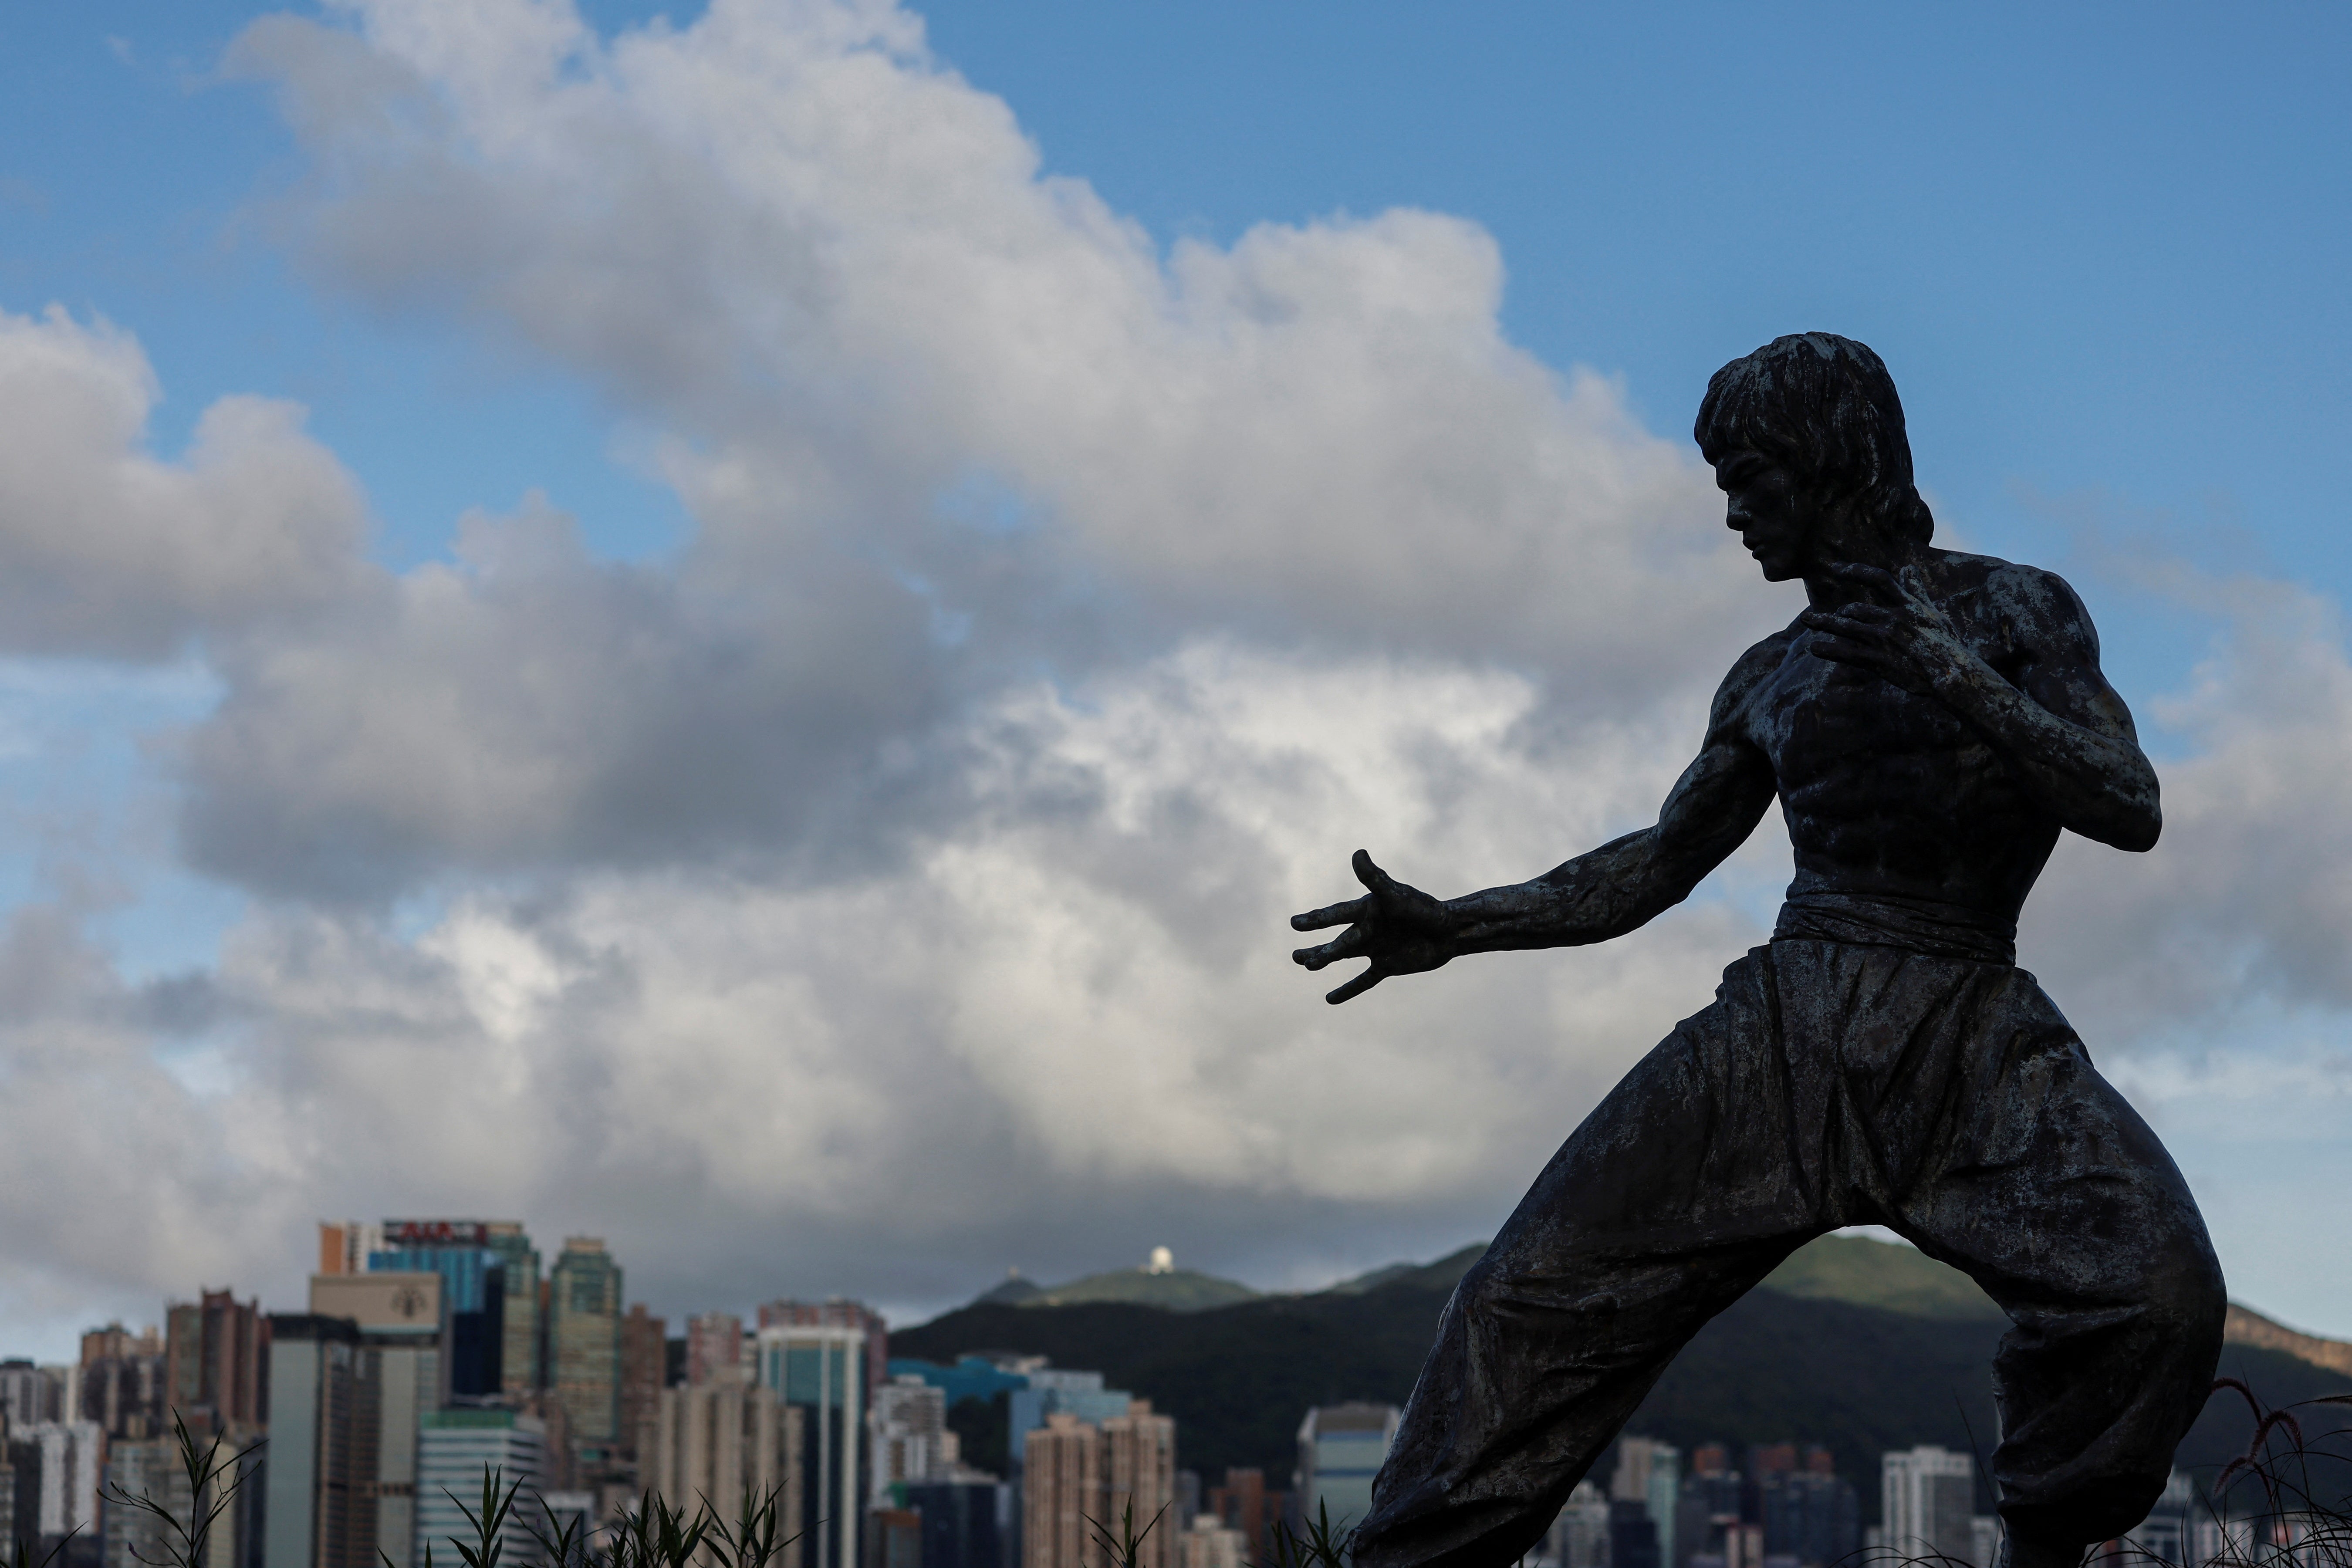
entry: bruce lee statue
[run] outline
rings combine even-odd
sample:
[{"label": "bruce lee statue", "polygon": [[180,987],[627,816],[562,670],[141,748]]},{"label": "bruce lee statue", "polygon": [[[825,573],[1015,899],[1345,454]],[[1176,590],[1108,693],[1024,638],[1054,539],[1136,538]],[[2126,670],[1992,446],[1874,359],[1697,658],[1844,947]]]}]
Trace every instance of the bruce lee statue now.
[{"label": "bruce lee statue", "polygon": [[2158,784],[2125,704],[2101,674],[2095,632],[2076,594],[2048,571],[1934,547],[1895,386],[1879,356],[1855,341],[1811,332],[1780,338],[1713,376],[1695,424],[1736,531],[1769,581],[1802,580],[1810,607],[1738,658],[1714,699],[1703,745],[1650,826],[1525,881],[1444,901],[1391,879],[1359,851],[1362,897],[1296,917],[1297,930],[1347,929],[1295,956],[1307,969],[1366,958],[1330,1003],[1473,952],[1591,944],[1631,931],[1685,898],[1780,799],[1796,868],[1770,940],[1727,967],[1714,1000],[1643,1058],[1570,1135],[1450,1300],[1354,1543],[1360,1568],[1506,1568],[1531,1548],[1682,1345],[1806,1241],[1842,1226],[1881,1225],[1969,1275],[2012,1320],[1992,1367],[2000,1429],[1989,1468],[1999,1490],[2005,1568],[2074,1568],[2087,1544],[2120,1536],[2153,1506],[2217,1367],[2225,1305],[2221,1275],[2195,1202],[2157,1136],[2094,1068],[2076,1033],[2014,956],[2017,915],[2063,828],[2125,851],[2147,851],[2160,834]]}]

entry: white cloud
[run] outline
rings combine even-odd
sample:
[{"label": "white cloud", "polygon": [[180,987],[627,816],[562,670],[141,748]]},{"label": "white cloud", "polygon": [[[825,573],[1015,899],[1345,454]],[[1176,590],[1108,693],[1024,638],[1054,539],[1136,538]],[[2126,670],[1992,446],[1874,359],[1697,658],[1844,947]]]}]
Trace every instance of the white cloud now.
[{"label": "white cloud", "polygon": [[198,635],[234,634],[313,610],[353,591],[364,574],[356,555],[365,521],[357,488],[331,454],[303,433],[299,407],[251,395],[222,398],[203,413],[184,461],[163,461],[143,449],[144,425],[158,395],[148,362],[131,338],[103,323],[84,326],[55,308],[37,319],[0,312],[0,647],[11,652],[168,658]]}]

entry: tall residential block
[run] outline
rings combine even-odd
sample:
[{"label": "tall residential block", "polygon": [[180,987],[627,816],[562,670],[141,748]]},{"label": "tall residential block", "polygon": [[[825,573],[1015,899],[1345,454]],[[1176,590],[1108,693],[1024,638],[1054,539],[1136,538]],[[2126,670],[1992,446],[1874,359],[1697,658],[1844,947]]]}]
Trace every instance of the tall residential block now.
[{"label": "tall residential block", "polygon": [[166,1310],[165,1340],[167,1405],[194,1416],[199,1410],[207,1414],[215,1429],[263,1422],[268,1400],[269,1326],[257,1301],[237,1303],[232,1290],[201,1291],[198,1302],[169,1305]]},{"label": "tall residential block", "polygon": [[946,1424],[947,1405],[944,1391],[927,1383],[921,1375],[898,1374],[875,1393],[869,1415],[872,1462],[870,1501],[876,1507],[894,1502],[893,1489],[948,1478],[959,1448]]},{"label": "tall residential block", "polygon": [[863,1335],[866,1359],[860,1384],[869,1394],[887,1379],[887,1330],[884,1317],[861,1302],[845,1298],[833,1298],[822,1302],[804,1302],[784,1298],[772,1300],[758,1308],[756,1328],[762,1331],[773,1327],[855,1329]]},{"label": "tall residential block", "polygon": [[[541,1489],[546,1460],[543,1426],[537,1417],[513,1409],[469,1407],[426,1412],[420,1423],[417,1465],[416,1540],[409,1561],[413,1568],[422,1568],[427,1545],[440,1563],[455,1563],[458,1557],[453,1540],[473,1544],[477,1534],[455,1499],[479,1514],[486,1467],[506,1485],[520,1484],[524,1500],[535,1499]],[[501,1563],[513,1568],[535,1568],[546,1556],[524,1522],[540,1523],[536,1505],[518,1509],[496,1539],[502,1546]]]},{"label": "tall residential block", "polygon": [[599,1237],[570,1237],[550,1275],[548,1344],[550,1386],[563,1413],[572,1448],[582,1467],[592,1468],[618,1459],[622,1447],[620,1394],[622,1353],[623,1271]]},{"label": "tall residential block", "polygon": [[1105,1556],[1094,1535],[1091,1521],[1099,1518],[1104,1487],[1104,1446],[1101,1429],[1066,1412],[1050,1415],[1043,1427],[1027,1434],[1021,1486],[1022,1568],[1105,1568]]},{"label": "tall residential block", "polygon": [[1973,1459],[1968,1455],[1932,1446],[1923,1446],[1882,1455],[1882,1540],[1886,1548],[1903,1557],[1941,1557],[1962,1563],[1973,1563],[1976,1546],[1973,1522],[1975,1489]]},{"label": "tall residential block", "polygon": [[1135,1568],[1174,1568],[1173,1541],[1182,1521],[1174,1519],[1176,1430],[1173,1417],[1153,1412],[1149,1400],[1136,1399],[1127,1414],[1103,1422],[1105,1488],[1104,1507],[1099,1518],[1115,1532],[1129,1527],[1145,1533],[1134,1560]]},{"label": "tall residential block", "polygon": [[920,1516],[922,1568],[1015,1568],[1007,1557],[1012,1533],[1010,1516],[1012,1489],[981,1477],[909,1485],[906,1489],[906,1503]]},{"label": "tall residential block", "polygon": [[417,1489],[415,1467],[422,1419],[446,1401],[445,1313],[441,1308],[445,1277],[436,1271],[377,1271],[369,1273],[312,1276],[309,1301],[313,1316],[351,1321],[359,1328],[359,1381],[374,1390],[370,1471],[357,1479],[361,1496],[355,1506],[367,1516],[377,1551],[395,1564],[407,1564],[413,1551]]},{"label": "tall residential block", "polygon": [[[689,1512],[705,1499],[720,1516],[730,1519],[747,1492],[757,1498],[777,1497],[779,1521],[798,1521],[805,1518],[803,1445],[804,1408],[786,1404],[775,1390],[733,1379],[700,1385],[662,1389],[639,1465],[645,1491]],[[780,1533],[790,1533],[799,1525],[787,1522]]]},{"label": "tall residential block", "polygon": [[803,1531],[800,1568],[858,1568],[862,1532],[860,1520],[867,1496],[866,1413],[871,1346],[865,1317],[844,1313],[835,1321],[771,1323],[758,1331],[756,1380],[791,1404],[806,1409],[803,1440],[803,1512],[797,1527]]},{"label": "tall residential block", "polygon": [[263,1527],[263,1568],[375,1568],[375,1521],[368,1492],[375,1475],[379,1394],[357,1327],[347,1319],[310,1314],[278,1314],[271,1316],[268,1465]]},{"label": "tall residential block", "polygon": [[700,1386],[730,1378],[750,1376],[745,1362],[743,1323],[739,1315],[711,1310],[690,1318],[687,1323],[685,1382],[691,1386]]},{"label": "tall residential block", "polygon": [[1659,1562],[1670,1568],[1677,1563],[1676,1527],[1680,1494],[1681,1452],[1674,1446],[1646,1437],[1624,1436],[1619,1440],[1617,1460],[1610,1486],[1612,1501],[1638,1501],[1653,1522]]},{"label": "tall residential block", "polygon": [[653,1316],[643,1303],[631,1306],[621,1325],[620,1440],[628,1456],[642,1462],[645,1458],[642,1433],[656,1417],[659,1399],[667,1381],[666,1320]]},{"label": "tall residential block", "polygon": [[1335,1533],[1361,1522],[1370,1510],[1372,1482],[1393,1441],[1401,1412],[1392,1405],[1358,1402],[1309,1409],[1298,1430],[1298,1505],[1303,1521],[1313,1525],[1327,1513]]}]

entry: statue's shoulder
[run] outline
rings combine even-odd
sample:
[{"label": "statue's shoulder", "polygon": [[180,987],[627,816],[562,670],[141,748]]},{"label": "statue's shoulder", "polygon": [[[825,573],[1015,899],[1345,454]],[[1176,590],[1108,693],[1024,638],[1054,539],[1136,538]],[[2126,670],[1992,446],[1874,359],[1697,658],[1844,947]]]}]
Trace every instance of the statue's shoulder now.
[{"label": "statue's shoulder", "polygon": [[2081,598],[2059,574],[2046,569],[1984,555],[1943,551],[1938,565],[1948,600],[1976,599],[1994,619],[2054,631],[2089,631],[2089,615]]},{"label": "statue's shoulder", "polygon": [[1719,724],[1729,719],[1749,695],[1784,664],[1790,648],[1804,628],[1795,622],[1757,642],[1741,654],[1730,668],[1718,689],[1714,705],[1714,721]]}]

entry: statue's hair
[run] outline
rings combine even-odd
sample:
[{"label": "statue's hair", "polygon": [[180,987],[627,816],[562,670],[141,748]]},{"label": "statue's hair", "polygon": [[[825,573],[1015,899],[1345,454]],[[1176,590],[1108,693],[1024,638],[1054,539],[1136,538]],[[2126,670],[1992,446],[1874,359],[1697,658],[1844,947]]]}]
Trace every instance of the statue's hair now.
[{"label": "statue's hair", "polygon": [[1752,450],[1787,468],[1805,483],[1835,497],[1859,495],[1867,512],[1898,536],[1923,544],[1932,536],[1933,517],[1916,489],[1905,418],[1892,378],[1878,355],[1863,343],[1831,333],[1788,334],[1721,368],[1711,379],[1696,420],[1695,437],[1710,465],[1737,450]]}]

